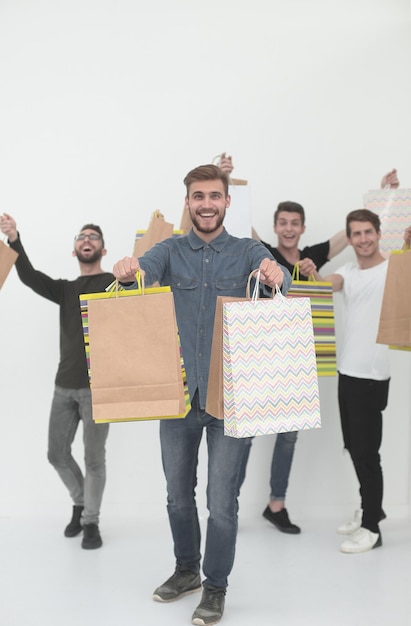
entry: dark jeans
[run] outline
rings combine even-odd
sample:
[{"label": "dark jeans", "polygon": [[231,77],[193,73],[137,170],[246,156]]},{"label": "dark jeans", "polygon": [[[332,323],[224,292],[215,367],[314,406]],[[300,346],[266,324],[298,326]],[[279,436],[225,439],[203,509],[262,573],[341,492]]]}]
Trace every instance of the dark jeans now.
[{"label": "dark jeans", "polygon": [[[292,463],[297,439],[298,435],[298,431],[277,433],[272,458],[270,480],[270,500],[275,500],[284,501],[286,497]],[[246,450],[242,461],[240,475],[240,487],[243,483],[246,475],[246,469],[253,438],[246,438]]]},{"label": "dark jeans", "polygon": [[203,570],[208,584],[217,587],[225,587],[233,565],[236,545],[239,483],[239,474],[245,447],[245,439],[237,439],[224,435],[224,424],[222,420],[218,420],[199,408],[197,392],[192,400],[192,407],[185,419],[162,420],[160,424],[160,434],[163,466],[167,484],[168,515],[174,542],[174,551],[177,564],[193,571],[200,571],[200,547],[201,537],[195,495],[197,480],[198,451],[202,436],[205,431],[207,439],[208,463],[207,506],[209,513],[203,563]]},{"label": "dark jeans", "polygon": [[339,374],[338,391],[338,397],[344,446],[349,451],[360,486],[361,505],[363,510],[362,526],[373,532],[379,532],[378,523],[381,515],[383,494],[383,478],[379,450],[382,439],[382,412],[386,407],[388,399],[389,380],[380,381],[353,377]]}]

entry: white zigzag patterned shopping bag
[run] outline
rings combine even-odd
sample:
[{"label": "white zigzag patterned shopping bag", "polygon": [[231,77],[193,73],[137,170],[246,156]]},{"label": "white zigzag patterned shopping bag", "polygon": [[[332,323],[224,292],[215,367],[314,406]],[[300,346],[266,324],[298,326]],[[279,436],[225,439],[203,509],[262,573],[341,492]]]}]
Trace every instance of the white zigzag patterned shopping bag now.
[{"label": "white zigzag patterned shopping bag", "polygon": [[223,303],[223,365],[224,387],[224,431],[226,435],[238,438],[321,427],[319,392],[310,301],[307,297],[287,299],[278,292],[273,299],[229,302]]},{"label": "white zigzag patterned shopping bag", "polygon": [[388,257],[391,252],[402,248],[404,242],[403,237],[405,228],[411,223],[411,188],[399,188],[397,189],[383,189],[371,190],[364,195],[364,207],[376,213],[380,217],[381,223],[381,238],[379,248],[384,257]]}]

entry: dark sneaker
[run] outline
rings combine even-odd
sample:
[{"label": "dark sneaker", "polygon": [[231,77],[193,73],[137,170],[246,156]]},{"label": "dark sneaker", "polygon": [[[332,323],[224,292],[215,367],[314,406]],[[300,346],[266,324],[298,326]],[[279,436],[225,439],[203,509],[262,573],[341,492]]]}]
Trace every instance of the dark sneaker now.
[{"label": "dark sneaker", "polygon": [[290,534],[298,534],[302,531],[298,526],[292,523],[289,518],[288,513],[286,508],[284,508],[278,512],[273,513],[268,505],[263,513],[263,517],[272,523],[276,528],[282,532]]},{"label": "dark sneaker", "polygon": [[98,525],[94,523],[84,524],[83,529],[84,533],[81,546],[84,549],[96,549],[102,546],[102,539],[99,530]]},{"label": "dark sneaker", "polygon": [[200,603],[194,612],[192,618],[192,624],[198,626],[211,626],[219,622],[222,617],[224,610],[226,588],[219,588],[208,586],[204,586],[202,597]]},{"label": "dark sneaker", "polygon": [[82,532],[83,528],[80,522],[82,513],[84,507],[80,505],[73,505],[73,511],[71,520],[65,529],[64,534],[67,537],[74,537]]},{"label": "dark sneaker", "polygon": [[161,602],[170,602],[178,599],[186,595],[199,591],[201,588],[201,578],[199,573],[196,573],[191,570],[181,570],[178,566],[173,575],[153,592],[153,600]]}]

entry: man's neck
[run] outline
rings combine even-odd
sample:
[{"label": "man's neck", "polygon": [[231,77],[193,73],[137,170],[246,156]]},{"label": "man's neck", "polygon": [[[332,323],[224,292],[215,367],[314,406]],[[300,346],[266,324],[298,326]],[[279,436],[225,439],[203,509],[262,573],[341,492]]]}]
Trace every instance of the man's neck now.
[{"label": "man's neck", "polygon": [[104,271],[101,267],[101,263],[99,262],[95,262],[97,263],[86,264],[88,263],[79,263],[80,269],[80,275],[83,276],[88,276],[100,274],[104,273]]},{"label": "man's neck", "polygon": [[278,251],[285,259],[290,265],[295,265],[300,259],[300,254],[299,250],[297,246],[292,248],[287,248],[279,244],[279,245],[276,246]]},{"label": "man's neck", "polygon": [[379,250],[371,257],[357,257],[357,261],[358,263],[359,269],[369,269],[376,266],[380,264],[386,260],[382,255]]}]

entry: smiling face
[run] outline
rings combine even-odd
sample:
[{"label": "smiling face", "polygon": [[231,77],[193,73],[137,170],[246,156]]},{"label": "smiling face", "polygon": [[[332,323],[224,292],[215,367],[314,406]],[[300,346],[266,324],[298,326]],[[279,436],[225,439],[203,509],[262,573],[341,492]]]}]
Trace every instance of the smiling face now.
[{"label": "smiling face", "polygon": [[358,259],[372,259],[377,256],[380,256],[379,246],[379,242],[381,238],[381,231],[377,232],[374,225],[369,221],[351,221],[349,225],[350,232],[348,239],[353,248]]},{"label": "smiling face", "polygon": [[189,212],[196,234],[206,241],[210,241],[219,235],[223,229],[223,223],[226,211],[230,204],[230,196],[225,194],[224,186],[221,180],[205,180],[191,183],[189,187],[188,194],[185,199],[185,205]]},{"label": "smiling face", "polygon": [[85,264],[90,264],[95,263],[101,260],[102,256],[106,254],[106,250],[103,246],[103,242],[100,234],[96,231],[90,228],[86,228],[80,232],[81,238],[77,238],[74,245],[73,256],[76,256],[79,262]]},{"label": "smiling face", "polygon": [[274,231],[277,235],[279,248],[291,249],[298,248],[299,241],[301,236],[305,231],[305,227],[303,224],[301,215],[296,212],[280,211],[276,217],[276,222],[274,225]]}]

